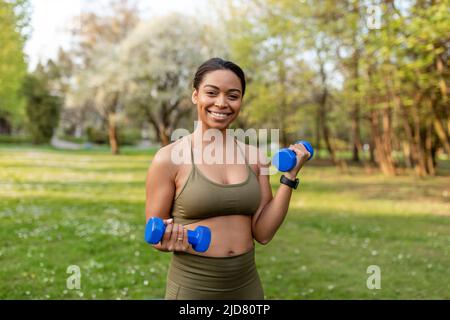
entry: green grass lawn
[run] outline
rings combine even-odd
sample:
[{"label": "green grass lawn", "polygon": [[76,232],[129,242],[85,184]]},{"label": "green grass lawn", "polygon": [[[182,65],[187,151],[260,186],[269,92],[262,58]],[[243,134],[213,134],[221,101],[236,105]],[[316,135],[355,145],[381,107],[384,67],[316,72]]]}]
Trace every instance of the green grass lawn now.
[{"label": "green grass lawn", "polygon": [[[0,145],[0,242],[0,299],[163,299],[166,274],[170,256],[153,249],[143,241],[146,170],[155,151],[142,151],[125,147],[121,156],[111,156],[106,149],[83,151],[60,151],[47,147],[36,147]],[[450,174],[447,159],[438,177],[419,179],[412,176],[384,177],[378,173],[368,174],[358,167],[350,167],[348,174],[341,174],[333,167],[309,164],[302,170],[300,187],[293,195],[288,215],[272,242],[265,246],[256,244],[257,264],[267,299],[450,299]],[[69,265],[79,266],[81,273],[81,290],[69,290],[66,286]],[[366,282],[369,276],[366,269],[371,265],[379,266],[381,273],[381,289],[367,289]],[[279,176],[272,176],[271,180],[275,195]]]}]

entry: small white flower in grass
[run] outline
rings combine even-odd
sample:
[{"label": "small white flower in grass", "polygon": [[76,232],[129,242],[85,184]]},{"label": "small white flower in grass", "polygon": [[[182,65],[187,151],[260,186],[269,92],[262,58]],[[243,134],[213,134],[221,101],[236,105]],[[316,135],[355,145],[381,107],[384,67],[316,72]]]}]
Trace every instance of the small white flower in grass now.
[{"label": "small white flower in grass", "polygon": [[78,292],[78,295],[81,297],[85,296],[84,295],[84,293],[82,292]]},{"label": "small white flower in grass", "polygon": [[302,265],[301,268],[302,271],[306,271],[307,269],[308,268],[304,265]]},{"label": "small white flower in grass", "polygon": [[327,289],[328,287],[328,290],[332,290],[336,287],[333,285],[328,285]]},{"label": "small white flower in grass", "polygon": [[275,256],[271,256],[270,259],[272,261],[276,261],[277,260]]},{"label": "small white flower in grass", "polygon": [[148,286],[149,283],[148,280],[145,280],[143,283],[144,286]]},{"label": "small white flower in grass", "polygon": [[150,272],[153,273],[155,273],[156,270],[152,267],[151,269],[150,267]]},{"label": "small white flower in grass", "polygon": [[137,256],[141,255],[140,254],[140,252],[139,251],[135,251],[134,255]]},{"label": "small white flower in grass", "polygon": [[430,269],[433,267],[433,263],[432,265],[431,263],[427,265],[427,268]]},{"label": "small white flower in grass", "polygon": [[372,250],[371,254],[374,256],[378,255],[378,252],[376,250]]},{"label": "small white flower in grass", "polygon": [[64,290],[63,293],[65,295],[69,292],[66,290]]},{"label": "small white flower in grass", "polygon": [[282,275],[280,274],[278,274],[277,277],[277,279],[282,279]]},{"label": "small white flower in grass", "polygon": [[296,254],[300,254],[300,250],[299,249],[295,249],[294,252]]},{"label": "small white flower in grass", "polygon": [[26,291],[25,293],[26,295],[30,295],[31,294],[30,291]]}]

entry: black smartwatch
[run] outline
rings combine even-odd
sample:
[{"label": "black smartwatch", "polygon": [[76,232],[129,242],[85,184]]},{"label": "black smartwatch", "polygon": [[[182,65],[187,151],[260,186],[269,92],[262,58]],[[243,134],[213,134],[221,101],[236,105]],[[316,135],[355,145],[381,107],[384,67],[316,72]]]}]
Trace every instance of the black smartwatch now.
[{"label": "black smartwatch", "polygon": [[289,179],[283,175],[282,175],[280,179],[280,183],[284,184],[288,186],[293,189],[297,189],[297,187],[299,183],[299,179],[297,178],[294,180]]}]

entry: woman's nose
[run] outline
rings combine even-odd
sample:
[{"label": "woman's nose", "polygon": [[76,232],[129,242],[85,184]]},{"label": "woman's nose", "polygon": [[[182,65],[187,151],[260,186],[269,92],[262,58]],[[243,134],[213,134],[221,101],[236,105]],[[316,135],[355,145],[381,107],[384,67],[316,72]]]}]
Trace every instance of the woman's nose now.
[{"label": "woman's nose", "polygon": [[220,96],[219,96],[215,102],[215,105],[219,107],[225,107],[226,105],[226,99],[224,97]]}]

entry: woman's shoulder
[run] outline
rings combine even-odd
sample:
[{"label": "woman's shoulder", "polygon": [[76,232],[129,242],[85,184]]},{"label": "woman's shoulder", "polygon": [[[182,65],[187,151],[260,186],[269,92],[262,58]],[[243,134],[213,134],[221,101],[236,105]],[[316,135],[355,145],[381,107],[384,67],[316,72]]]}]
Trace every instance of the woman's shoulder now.
[{"label": "woman's shoulder", "polygon": [[175,158],[179,152],[178,152],[177,148],[183,147],[183,142],[186,142],[186,137],[183,137],[167,145],[160,148],[156,153],[152,161],[152,165],[158,167],[158,169],[164,170],[168,173],[170,172],[175,173],[179,166]]}]

